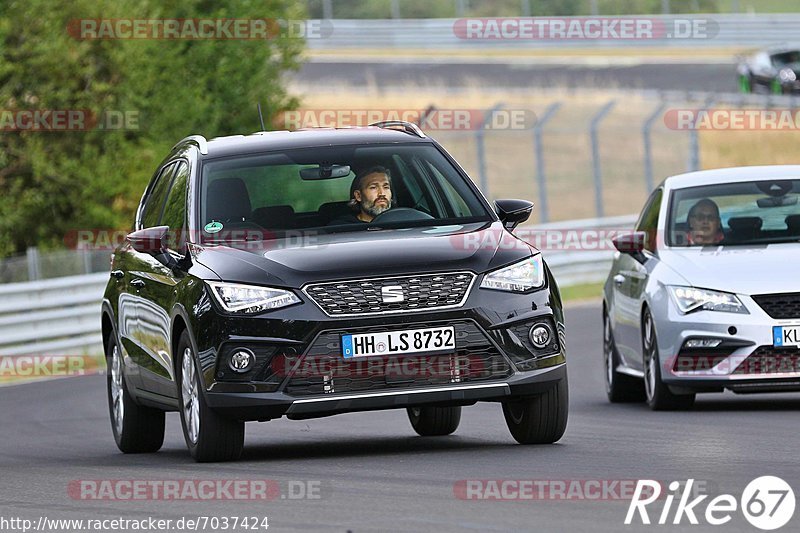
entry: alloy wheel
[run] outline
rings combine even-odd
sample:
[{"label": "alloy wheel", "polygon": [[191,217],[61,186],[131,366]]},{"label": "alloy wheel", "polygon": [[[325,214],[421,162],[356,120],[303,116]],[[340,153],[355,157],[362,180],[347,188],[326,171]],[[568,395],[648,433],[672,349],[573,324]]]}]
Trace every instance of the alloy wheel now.
[{"label": "alloy wheel", "polygon": [[610,321],[607,316],[604,315],[604,330],[603,334],[604,346],[604,355],[606,370],[606,392],[610,393],[615,371],[614,366],[613,349],[612,345]]},{"label": "alloy wheel", "polygon": [[122,434],[125,410],[123,398],[123,380],[122,363],[118,348],[115,344],[112,351],[111,364],[111,391],[115,428],[118,434]]},{"label": "alloy wheel", "polygon": [[655,393],[657,369],[656,367],[657,363],[656,348],[654,341],[654,330],[651,316],[649,312],[645,315],[643,327],[643,345],[644,357],[645,389],[648,400],[652,400]]},{"label": "alloy wheel", "polygon": [[198,391],[195,368],[190,347],[186,348],[183,354],[182,361],[181,385],[184,417],[188,438],[193,444],[197,444],[199,433],[199,412]]}]

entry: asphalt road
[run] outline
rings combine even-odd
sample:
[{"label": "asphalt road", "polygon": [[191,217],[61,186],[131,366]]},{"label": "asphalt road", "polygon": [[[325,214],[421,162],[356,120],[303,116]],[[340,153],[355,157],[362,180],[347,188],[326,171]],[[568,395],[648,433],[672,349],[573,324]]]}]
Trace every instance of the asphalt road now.
[{"label": "asphalt road", "polygon": [[[567,433],[557,445],[525,447],[515,444],[505,426],[499,404],[481,404],[464,410],[461,426],[452,437],[424,438],[415,436],[403,410],[353,414],[300,422],[284,420],[248,425],[244,458],[237,463],[195,464],[186,451],[176,414],[168,415],[166,442],[161,452],[151,455],[122,455],[114,445],[107,413],[103,377],[93,376],[0,388],[0,519],[44,517],[82,519],[155,518],[176,520],[201,516],[268,516],[271,530],[373,531],[378,530],[449,531],[621,531],[629,500],[495,501],[462,500],[454,497],[454,484],[460,480],[632,480],[648,478],[664,481],[698,479],[713,494],[731,493],[738,498],[749,481],[762,475],[778,475],[800,490],[797,411],[800,407],[800,395],[735,396],[731,394],[700,396],[693,412],[652,413],[643,405],[609,405],[604,396],[601,369],[601,327],[597,305],[567,309],[571,410]],[[117,480],[264,479],[280,481],[283,495],[289,482],[312,482],[319,499],[256,501],[88,501],[69,491],[70,481]],[[705,531],[719,528],[686,525],[680,526],[632,526],[625,530],[678,530]],[[725,530],[756,531],[738,512]],[[797,530],[800,517],[796,516],[784,530]],[[650,517],[656,521],[663,505],[658,502]]]},{"label": "asphalt road", "polygon": [[371,86],[381,89],[411,87],[418,89],[425,86],[452,88],[467,86],[481,87],[522,88],[645,89],[684,91],[704,91],[734,93],[738,91],[735,63],[679,63],[615,65],[590,65],[579,63],[562,65],[546,64],[443,62],[387,62],[306,62],[293,79],[309,88],[316,89],[332,85]]}]

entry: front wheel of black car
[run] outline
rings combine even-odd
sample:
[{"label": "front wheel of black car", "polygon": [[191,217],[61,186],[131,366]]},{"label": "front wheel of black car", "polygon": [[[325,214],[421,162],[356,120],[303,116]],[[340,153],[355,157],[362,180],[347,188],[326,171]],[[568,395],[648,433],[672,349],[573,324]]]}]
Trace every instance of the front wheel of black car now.
[{"label": "front wheel of black car", "polygon": [[124,366],[123,357],[116,340],[113,336],[108,343],[106,354],[107,370],[107,389],[109,410],[114,438],[119,449],[124,453],[151,453],[156,452],[162,447],[165,433],[165,411],[137,405],[127,389],[124,380]]},{"label": "front wheel of black car", "polygon": [[548,391],[538,395],[510,401],[503,402],[503,411],[507,425],[514,439],[521,444],[549,444],[558,441],[563,435],[567,426],[568,414],[568,380],[564,378]]},{"label": "front wheel of black car", "polygon": [[177,367],[181,421],[186,442],[192,457],[199,462],[215,462],[235,460],[240,457],[244,442],[244,422],[222,417],[207,406],[202,390],[202,383],[193,351],[188,332],[184,331],[180,338],[178,352],[180,358]]},{"label": "front wheel of black car", "polygon": [[407,409],[408,416],[412,426],[417,433],[422,436],[440,436],[452,434],[458,428],[461,417],[461,406],[444,407],[428,406],[421,407],[412,407]]},{"label": "front wheel of black car", "polygon": [[689,409],[693,406],[695,399],[695,394],[677,395],[671,392],[666,384],[662,381],[660,364],[658,354],[656,332],[651,313],[646,309],[643,316],[642,325],[642,340],[645,394],[647,402],[652,410],[682,410]]}]

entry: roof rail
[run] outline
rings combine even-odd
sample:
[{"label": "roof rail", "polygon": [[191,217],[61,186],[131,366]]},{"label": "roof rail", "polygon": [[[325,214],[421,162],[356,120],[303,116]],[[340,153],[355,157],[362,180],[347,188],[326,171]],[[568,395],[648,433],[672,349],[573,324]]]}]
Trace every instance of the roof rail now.
[{"label": "roof rail", "polygon": [[389,121],[383,121],[370,124],[368,126],[390,129],[402,128],[402,131],[416,136],[420,138],[426,138],[426,136],[419,127],[419,126],[411,122],[396,120],[391,120]]},{"label": "roof rail", "polygon": [[173,150],[177,148],[181,145],[187,143],[196,145],[202,155],[208,155],[208,148],[207,141],[205,137],[201,135],[192,135],[186,137],[177,143],[173,146]]}]

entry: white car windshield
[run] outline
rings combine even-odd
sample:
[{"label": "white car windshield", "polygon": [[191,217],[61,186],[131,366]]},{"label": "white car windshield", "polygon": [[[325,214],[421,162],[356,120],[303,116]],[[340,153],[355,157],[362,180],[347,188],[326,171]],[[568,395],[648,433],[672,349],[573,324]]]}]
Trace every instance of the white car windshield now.
[{"label": "white car windshield", "polygon": [[669,230],[669,245],[675,246],[733,245],[766,244],[785,242],[797,242],[800,238],[800,180],[774,180],[711,185],[687,188],[674,191],[671,198],[668,224]]}]

